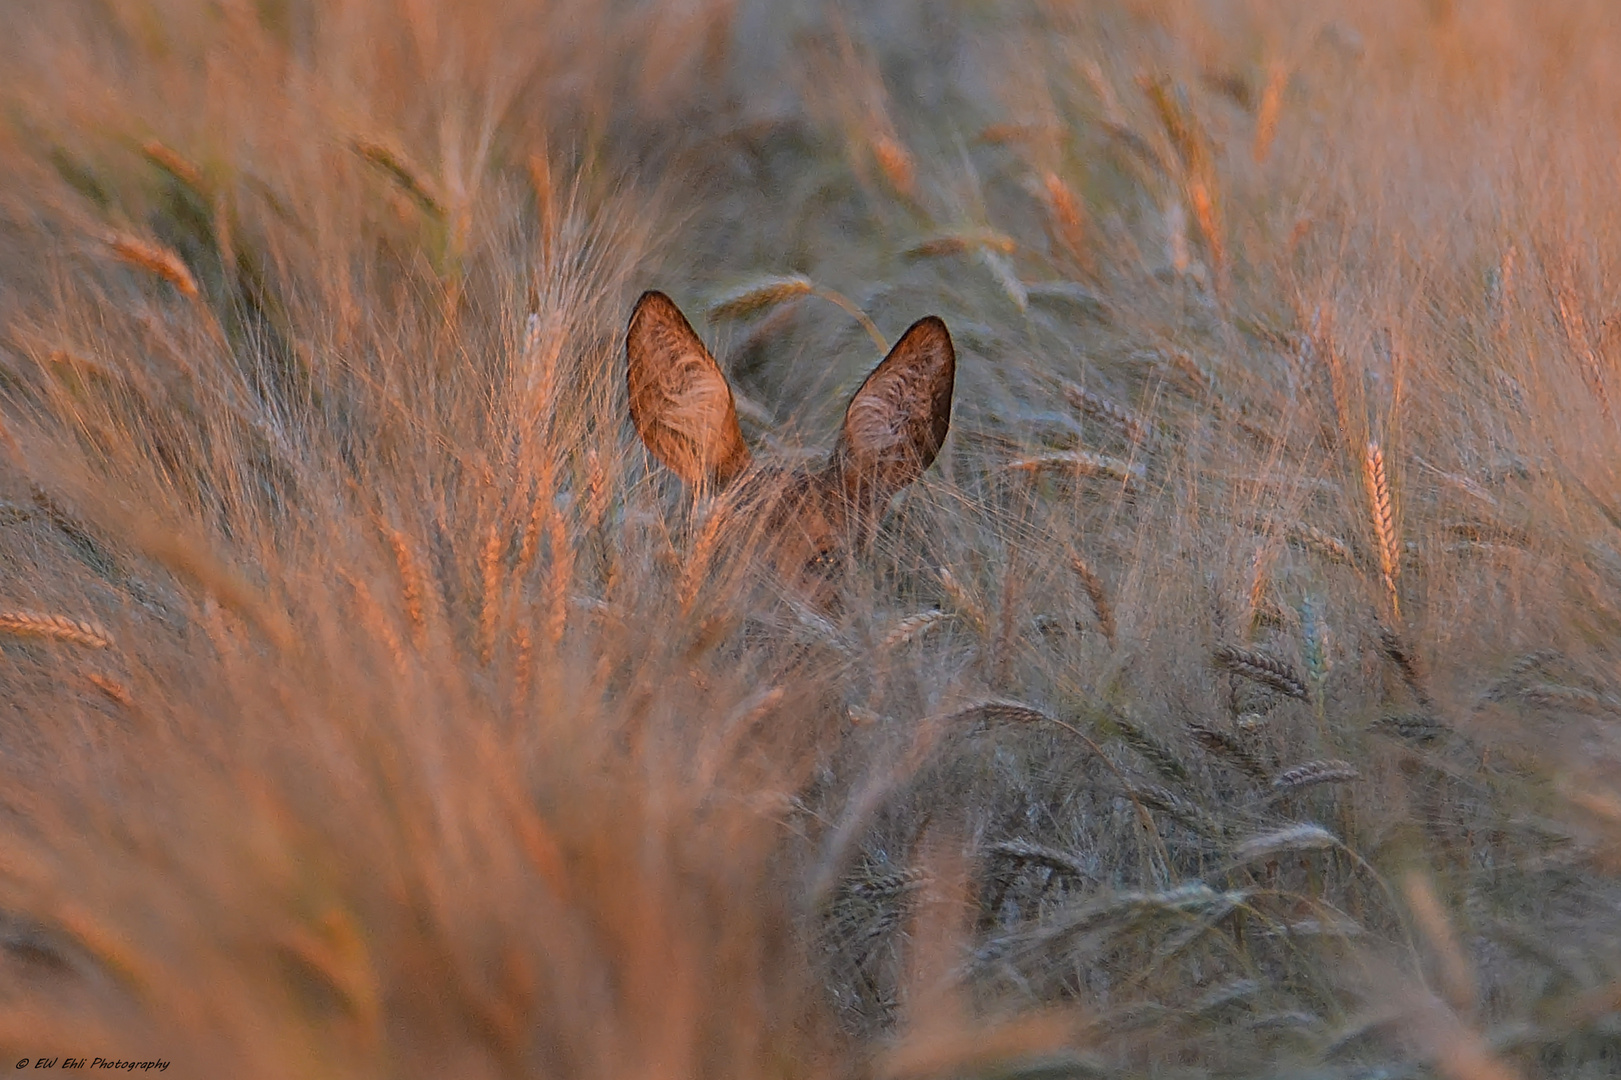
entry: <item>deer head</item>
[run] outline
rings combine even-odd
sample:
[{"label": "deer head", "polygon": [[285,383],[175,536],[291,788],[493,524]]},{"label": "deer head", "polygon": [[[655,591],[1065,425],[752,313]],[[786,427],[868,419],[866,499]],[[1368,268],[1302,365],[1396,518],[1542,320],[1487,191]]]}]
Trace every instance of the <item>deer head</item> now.
[{"label": "deer head", "polygon": [[782,584],[821,608],[836,605],[840,572],[852,551],[866,540],[892,496],[916,480],[937,456],[948,430],[955,375],[955,351],[944,321],[931,315],[913,324],[862,384],[847,405],[837,441],[822,465],[809,468],[756,467],[739,428],[732,390],[723,372],[676,305],[664,294],[650,290],[639,299],[629,323],[626,342],[630,412],[638,434],[650,453],[692,488],[730,488],[727,510],[735,527],[753,530],[758,554]]}]

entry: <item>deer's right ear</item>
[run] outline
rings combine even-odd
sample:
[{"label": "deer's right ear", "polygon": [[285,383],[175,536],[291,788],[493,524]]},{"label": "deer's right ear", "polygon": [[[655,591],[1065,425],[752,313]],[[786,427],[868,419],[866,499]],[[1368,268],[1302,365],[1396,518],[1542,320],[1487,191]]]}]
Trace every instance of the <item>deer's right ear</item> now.
[{"label": "deer's right ear", "polygon": [[724,374],[673,301],[662,292],[648,291],[638,300],[627,329],[626,345],[629,406],[635,428],[647,449],[688,484],[722,483],[746,469],[751,459],[739,428],[732,393]]},{"label": "deer's right ear", "polygon": [[879,504],[916,480],[934,460],[947,436],[954,388],[955,350],[944,321],[932,316],[915,322],[860,387],[849,404],[832,460],[847,489]]}]

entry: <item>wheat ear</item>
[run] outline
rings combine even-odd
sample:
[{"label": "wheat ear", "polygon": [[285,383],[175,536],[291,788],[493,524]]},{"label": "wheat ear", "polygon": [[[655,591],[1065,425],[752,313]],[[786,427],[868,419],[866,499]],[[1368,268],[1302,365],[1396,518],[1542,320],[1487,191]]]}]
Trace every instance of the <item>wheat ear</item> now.
[{"label": "wheat ear", "polygon": [[1400,545],[1397,533],[1394,508],[1382,450],[1376,441],[1369,441],[1363,463],[1364,481],[1370,501],[1374,528],[1378,542],[1382,574],[1389,597],[1393,618],[1401,619],[1397,587],[1400,571]]},{"label": "wheat ear", "polygon": [[838,306],[858,322],[873,341],[881,354],[887,354],[890,345],[869,316],[857,305],[841,293],[819,286],[803,275],[758,277],[717,298],[706,311],[712,321],[740,320],[749,318],[801,296],[814,296]]},{"label": "wheat ear", "polygon": [[0,612],[0,635],[61,641],[93,648],[112,648],[113,642],[107,631],[97,623],[74,619],[67,616],[22,612]]},{"label": "wheat ear", "polygon": [[113,254],[123,261],[163,279],[189,299],[199,299],[200,291],[194,276],[179,255],[165,246],[144,240],[128,234],[115,232],[108,235],[105,241]]},{"label": "wheat ear", "polygon": [[388,540],[394,555],[401,580],[402,596],[417,646],[421,648],[424,644],[426,627],[423,602],[425,593],[423,574],[405,535],[397,530],[388,530]]},{"label": "wheat ear", "polygon": [[1115,647],[1117,626],[1114,614],[1101,580],[1085,559],[1077,555],[1071,558],[1070,565],[1079,578],[1093,606],[1099,625],[1111,647]]}]

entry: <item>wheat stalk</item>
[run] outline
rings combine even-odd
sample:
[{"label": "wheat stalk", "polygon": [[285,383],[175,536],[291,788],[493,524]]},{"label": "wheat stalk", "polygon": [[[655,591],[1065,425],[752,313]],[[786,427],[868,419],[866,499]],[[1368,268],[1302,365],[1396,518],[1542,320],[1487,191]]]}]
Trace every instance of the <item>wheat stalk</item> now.
[{"label": "wheat stalk", "polygon": [[365,625],[379,637],[393,660],[397,671],[403,676],[410,672],[403,646],[394,630],[389,618],[365,582],[340,569],[339,573],[354,593]]},{"label": "wheat stalk", "polygon": [[1296,823],[1253,836],[1238,845],[1234,851],[1235,859],[1241,863],[1251,862],[1283,852],[1292,851],[1317,850],[1338,847],[1340,842],[1337,837],[1321,826],[1313,823]]},{"label": "wheat stalk", "polygon": [[120,232],[107,234],[105,241],[109,248],[119,259],[165,280],[188,299],[199,299],[200,291],[194,276],[179,255],[167,247]]},{"label": "wheat stalk", "polygon": [[1180,375],[1190,384],[1194,392],[1199,395],[1212,395],[1215,391],[1215,377],[1190,354],[1180,349],[1175,349],[1161,357],[1161,362]]},{"label": "wheat stalk", "polygon": [[1020,838],[1014,838],[990,843],[982,850],[1015,862],[1038,864],[1048,869],[1076,878],[1086,880],[1096,880],[1096,875],[1087,869],[1081,861],[1056,848]]},{"label": "wheat stalk", "polygon": [[979,260],[985,265],[1014,306],[1021,312],[1026,312],[1029,302],[1029,294],[1026,286],[1007,257],[993,250],[983,248],[978,251]]},{"label": "wheat stalk", "polygon": [[526,705],[529,699],[533,675],[533,639],[527,620],[519,619],[514,629],[514,644],[515,648],[513,701],[521,709]]},{"label": "wheat stalk", "polygon": [[727,508],[717,504],[711,506],[710,511],[691,549],[678,585],[678,598],[683,612],[690,612],[696,602],[703,584],[708,578],[725,531],[725,526],[733,520],[732,512]]},{"label": "wheat stalk", "polygon": [[1062,393],[1071,406],[1089,416],[1117,426],[1134,442],[1151,442],[1155,434],[1152,425],[1130,410],[1107,398],[1078,384],[1065,380],[1060,380],[1059,385]]},{"label": "wheat stalk", "polygon": [[1371,507],[1373,524],[1378,543],[1381,568],[1391,607],[1392,616],[1397,619],[1401,618],[1397,585],[1400,572],[1400,549],[1393,502],[1386,472],[1384,456],[1378,442],[1368,441],[1363,462],[1363,476]]},{"label": "wheat stalk", "polygon": [[1288,82],[1289,70],[1285,63],[1275,62],[1268,66],[1268,74],[1257,111],[1256,127],[1252,145],[1252,159],[1258,164],[1264,164],[1268,157],[1282,109],[1283,94]]},{"label": "wheat stalk", "polygon": [[1611,695],[1602,694],[1589,688],[1552,683],[1538,683],[1525,686],[1518,692],[1521,698],[1539,707],[1546,708],[1567,708],[1592,714],[1613,713],[1621,712],[1621,701]]},{"label": "wheat stalk", "polygon": [[1402,713],[1383,716],[1371,723],[1370,727],[1396,738],[1421,744],[1432,743],[1448,734],[1450,730],[1445,724],[1427,713]]},{"label": "wheat stalk", "polygon": [[1423,672],[1416,658],[1401,637],[1395,630],[1385,626],[1379,626],[1379,644],[1384,655],[1396,665],[1404,681],[1420,705],[1428,711],[1433,703],[1425,688]]},{"label": "wheat stalk", "polygon": [[707,309],[707,316],[712,321],[726,321],[747,319],[795,298],[816,293],[816,286],[810,279],[801,275],[770,276],[753,279],[716,298]]},{"label": "wheat stalk", "polygon": [[1075,554],[1070,561],[1071,569],[1077,574],[1093,606],[1099,625],[1111,647],[1116,645],[1117,625],[1112,607],[1109,602],[1101,580],[1084,558]]},{"label": "wheat stalk", "polygon": [[1006,468],[1033,474],[1046,471],[1066,471],[1082,476],[1104,476],[1118,481],[1129,490],[1146,477],[1146,467],[1140,463],[1129,462],[1084,450],[1072,450],[1017,459],[1008,463]]},{"label": "wheat stalk", "polygon": [[1171,780],[1185,783],[1190,779],[1188,771],[1170,750],[1125,716],[1115,712],[1111,717],[1114,726],[1122,741],[1136,751],[1153,765],[1162,775]]},{"label": "wheat stalk", "polygon": [[59,641],[100,649],[113,648],[113,642],[105,628],[94,622],[75,619],[68,616],[27,612],[2,612],[0,616],[0,635],[23,638],[34,638]]},{"label": "wheat stalk", "polygon": [[888,343],[871,318],[857,305],[842,294],[818,285],[803,275],[758,277],[717,298],[706,311],[711,321],[726,321],[747,319],[800,296],[815,296],[838,306],[858,322],[883,354],[889,351]]},{"label": "wheat stalk", "polygon": [[938,568],[937,575],[953,606],[969,620],[982,635],[989,628],[986,613],[973,596],[948,567],[942,566]]},{"label": "wheat stalk", "polygon": [[407,539],[402,532],[390,529],[386,535],[395,558],[398,572],[401,579],[402,597],[418,648],[424,646],[426,627],[424,608],[425,589],[423,575]]},{"label": "wheat stalk", "polygon": [[1085,224],[1086,216],[1079,199],[1062,177],[1052,170],[1047,170],[1041,175],[1040,192],[1049,216],[1049,232],[1056,241],[1056,246],[1062,249],[1088,274],[1095,273],[1095,266],[1085,246]]},{"label": "wheat stalk", "polygon": [[545,627],[545,639],[548,646],[555,651],[561,642],[566,628],[576,555],[574,546],[570,542],[564,517],[552,506],[546,518],[551,559],[547,588],[548,611]]},{"label": "wheat stalk", "polygon": [[1338,759],[1326,759],[1307,762],[1279,773],[1272,781],[1272,789],[1280,794],[1326,783],[1348,782],[1360,778],[1360,773],[1349,762]]},{"label": "wheat stalk", "polygon": [[914,198],[916,193],[916,168],[912,155],[894,136],[879,133],[872,141],[872,152],[880,170],[895,191],[907,199]]},{"label": "wheat stalk", "polygon": [[1558,285],[1556,303],[1562,326],[1571,347],[1579,356],[1583,365],[1583,374],[1606,416],[1610,415],[1610,406],[1603,378],[1603,365],[1592,345],[1592,341],[1569,279],[1567,270]]},{"label": "wheat stalk", "polygon": [[1197,741],[1214,755],[1227,761],[1258,782],[1271,783],[1272,771],[1235,735],[1209,724],[1191,721],[1186,725]]},{"label": "wheat stalk", "polygon": [[880,649],[886,652],[910,642],[932,628],[952,618],[952,614],[936,609],[931,609],[898,619],[893,623],[880,641]]},{"label": "wheat stalk", "polygon": [[117,679],[95,672],[86,673],[86,679],[110,700],[126,708],[132,708],[134,703],[133,695],[128,686]]},{"label": "wheat stalk", "polygon": [[987,723],[1004,722],[1017,724],[1051,722],[1053,718],[1042,710],[1016,702],[996,700],[989,700],[971,704],[943,718],[947,724],[974,721]]},{"label": "wheat stalk", "polygon": [[1006,234],[990,229],[965,229],[938,233],[914,244],[903,252],[905,257],[916,259],[940,258],[972,252],[988,250],[1006,255],[1013,254],[1018,248],[1018,242]]},{"label": "wheat stalk", "polygon": [[1217,178],[1208,138],[1180,87],[1173,87],[1167,79],[1142,79],[1143,87],[1161,120],[1183,167],[1183,184],[1188,205],[1195,217],[1220,284],[1226,277],[1227,256],[1217,190]]},{"label": "wheat stalk", "polygon": [[1403,879],[1403,893],[1410,911],[1438,961],[1441,986],[1452,1008],[1462,1015],[1473,1014],[1477,1004],[1474,976],[1458,937],[1436,894],[1428,876],[1418,871],[1411,871]]},{"label": "wheat stalk", "polygon": [[1316,552],[1333,562],[1354,566],[1356,560],[1351,548],[1346,542],[1304,522],[1295,522],[1285,527],[1285,538],[1308,550]]},{"label": "wheat stalk", "polygon": [[1277,690],[1290,697],[1306,700],[1308,696],[1306,685],[1292,666],[1280,659],[1257,651],[1244,649],[1234,646],[1224,646],[1215,650],[1214,657],[1218,664],[1234,673]]},{"label": "wheat stalk", "polygon": [[356,152],[365,160],[387,174],[424,210],[436,218],[443,220],[446,216],[445,206],[430,184],[394,149],[378,141],[357,138],[352,145]]},{"label": "wheat stalk", "polygon": [[1156,785],[1142,785],[1129,788],[1126,794],[1133,800],[1150,809],[1157,810],[1202,833],[1213,834],[1221,832],[1219,826],[1208,814],[1195,804],[1177,793]]},{"label": "wheat stalk", "polygon": [[480,653],[484,664],[488,665],[493,657],[499,611],[499,602],[501,583],[502,558],[505,548],[505,538],[499,519],[491,522],[480,555],[481,596],[480,615]]},{"label": "wheat stalk", "polygon": [[200,169],[173,149],[154,139],[144,142],[140,148],[143,156],[182,184],[191,189],[193,193],[201,197],[206,197],[205,183]]}]

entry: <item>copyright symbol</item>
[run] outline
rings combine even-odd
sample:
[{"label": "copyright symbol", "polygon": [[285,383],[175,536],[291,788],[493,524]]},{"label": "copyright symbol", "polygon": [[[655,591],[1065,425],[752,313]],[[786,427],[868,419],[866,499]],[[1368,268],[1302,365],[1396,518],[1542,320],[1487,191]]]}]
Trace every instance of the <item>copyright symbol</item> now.
[{"label": "copyright symbol", "polygon": [[15,1068],[19,1070],[26,1068],[29,1063],[29,1059],[23,1058],[18,1061]]}]

